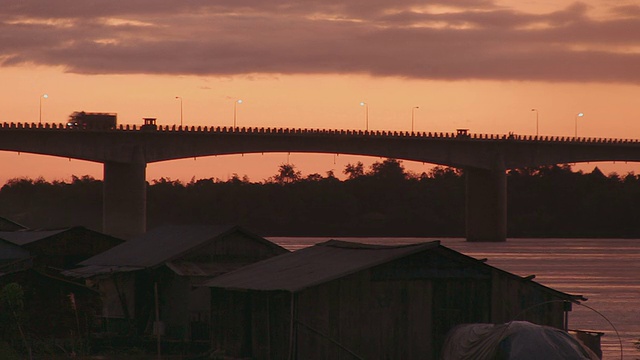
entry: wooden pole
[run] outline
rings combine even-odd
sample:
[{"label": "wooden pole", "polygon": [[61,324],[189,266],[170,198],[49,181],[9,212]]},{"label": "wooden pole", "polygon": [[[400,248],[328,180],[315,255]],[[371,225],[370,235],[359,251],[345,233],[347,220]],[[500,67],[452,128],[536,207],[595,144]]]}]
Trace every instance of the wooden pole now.
[{"label": "wooden pole", "polygon": [[154,327],[156,332],[157,338],[157,360],[161,360],[161,334],[159,314],[159,310],[158,289],[157,282],[154,282],[155,307],[155,325]]}]

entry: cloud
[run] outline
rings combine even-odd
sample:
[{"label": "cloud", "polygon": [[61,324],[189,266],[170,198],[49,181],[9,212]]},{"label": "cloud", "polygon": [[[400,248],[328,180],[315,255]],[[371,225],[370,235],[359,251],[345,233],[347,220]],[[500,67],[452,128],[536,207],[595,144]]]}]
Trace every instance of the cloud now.
[{"label": "cloud", "polygon": [[63,0],[45,3],[33,0],[13,1],[0,0],[0,66],[21,66],[27,64],[62,66],[67,72],[90,74],[183,74],[206,75],[265,74],[365,74],[426,79],[459,80],[469,79],[640,83],[640,17],[628,15],[640,9],[634,5],[613,7],[605,20],[589,17],[590,8],[582,3],[574,3],[566,8],[544,14],[527,13],[516,8],[499,7],[488,1],[466,0],[449,1],[387,0],[312,0],[296,1],[230,0],[213,2],[202,0],[166,1],[134,0],[128,2]]}]

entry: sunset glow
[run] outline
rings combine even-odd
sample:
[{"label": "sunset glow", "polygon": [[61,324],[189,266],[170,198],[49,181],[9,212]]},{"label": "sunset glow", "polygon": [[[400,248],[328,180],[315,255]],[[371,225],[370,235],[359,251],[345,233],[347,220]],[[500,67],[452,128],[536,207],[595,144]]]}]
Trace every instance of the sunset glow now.
[{"label": "sunset glow", "polygon": [[[138,0],[126,2],[65,0],[44,4],[33,0],[14,2],[0,0],[2,34],[0,38],[0,122],[64,122],[73,111],[116,112],[120,124],[141,124],[143,117],[157,117],[159,125],[216,126],[362,129],[449,132],[462,127],[476,133],[505,133],[593,137],[640,138],[640,123],[636,116],[640,89],[640,7],[635,1],[603,1],[573,2],[466,0],[344,2],[335,0],[211,2],[198,0],[173,2]],[[339,155],[279,154],[246,154],[148,164],[147,179],[227,178],[235,172],[256,182],[274,174],[279,164],[289,161],[305,174],[334,170],[338,176],[347,163],[362,160],[367,164],[379,159]],[[88,174],[101,179],[102,165],[79,161],[0,151],[0,184],[11,178],[26,176],[57,180]],[[603,171],[638,171],[640,164],[610,164],[597,164]],[[431,165],[403,163],[411,171],[424,171]],[[589,172],[596,164],[578,164]]]}]

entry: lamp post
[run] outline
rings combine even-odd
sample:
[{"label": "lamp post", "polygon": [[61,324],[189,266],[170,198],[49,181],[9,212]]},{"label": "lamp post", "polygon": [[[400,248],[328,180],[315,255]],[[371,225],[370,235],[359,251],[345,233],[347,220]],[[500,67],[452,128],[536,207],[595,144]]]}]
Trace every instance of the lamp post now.
[{"label": "lamp post", "polygon": [[577,114],[576,113],[575,120],[575,130],[574,137],[578,138],[577,137],[577,131],[578,117],[582,117],[585,115],[581,112]]},{"label": "lamp post", "polygon": [[536,115],[536,136],[538,136],[539,132],[539,114],[538,110],[534,108],[535,109],[531,109],[531,111],[535,111]]},{"label": "lamp post", "polygon": [[39,124],[43,123],[42,122],[42,100],[43,98],[46,99],[48,98],[48,94],[44,94],[40,97],[39,102]]},{"label": "lamp post", "polygon": [[368,109],[368,103],[364,102],[360,102],[360,106],[364,106],[365,108],[365,113],[366,127],[366,131],[368,131],[369,114]]},{"label": "lamp post", "polygon": [[237,121],[237,104],[242,104],[243,102],[243,100],[239,99],[234,101],[234,128],[236,127]]},{"label": "lamp post", "polygon": [[182,97],[178,96],[175,97],[175,98],[180,100],[180,125],[182,128],[183,122],[183,101]]},{"label": "lamp post", "polygon": [[412,117],[411,130],[412,134],[414,130],[414,125],[415,111],[416,109],[420,109],[418,108],[420,107],[416,106],[412,108]]}]

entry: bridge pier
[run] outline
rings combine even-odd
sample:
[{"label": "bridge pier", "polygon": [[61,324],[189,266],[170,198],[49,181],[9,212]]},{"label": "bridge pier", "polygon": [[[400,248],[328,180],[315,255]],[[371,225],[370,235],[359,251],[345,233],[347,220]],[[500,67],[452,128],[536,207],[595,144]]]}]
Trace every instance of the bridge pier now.
[{"label": "bridge pier", "polygon": [[466,184],[466,235],[467,241],[474,242],[499,242],[506,241],[507,218],[506,173],[504,169],[500,170],[489,170],[474,168],[465,168]]},{"label": "bridge pier", "polygon": [[107,234],[125,239],[129,239],[142,234],[146,231],[146,163],[130,163],[104,162],[103,202],[103,232]]}]

